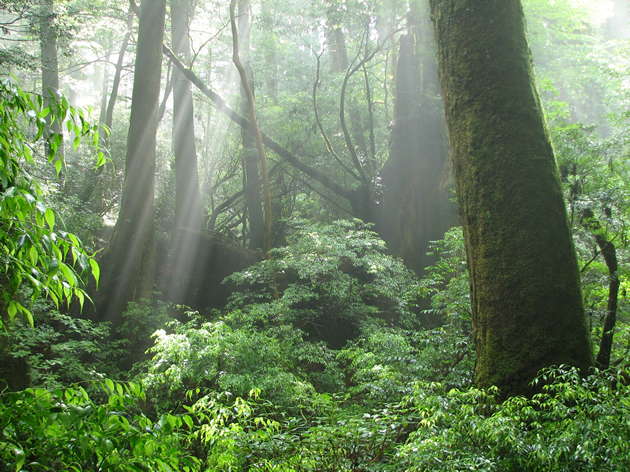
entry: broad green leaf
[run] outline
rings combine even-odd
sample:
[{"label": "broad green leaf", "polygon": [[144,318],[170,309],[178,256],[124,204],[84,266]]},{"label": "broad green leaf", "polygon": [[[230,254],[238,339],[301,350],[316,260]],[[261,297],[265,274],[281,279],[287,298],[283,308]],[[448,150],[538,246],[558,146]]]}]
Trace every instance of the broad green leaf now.
[{"label": "broad green leaf", "polygon": [[51,231],[55,230],[54,229],[55,219],[55,215],[52,209],[48,208],[45,213],[44,216],[47,223]]},{"label": "broad green leaf", "polygon": [[23,450],[21,449],[17,449],[17,448],[14,450],[16,463],[16,467],[15,471],[17,472],[21,470],[26,458],[26,456]]},{"label": "broad green leaf", "polygon": [[97,168],[103,166],[106,162],[106,160],[102,151],[99,151],[97,159],[97,163],[96,166]]},{"label": "broad green leaf", "polygon": [[92,274],[95,280],[96,284],[96,289],[98,289],[99,280],[100,276],[100,269],[98,263],[92,257],[88,260],[92,270]]},{"label": "broad green leaf", "polygon": [[78,299],[80,304],[80,311],[84,310],[83,309],[85,298],[84,292],[80,289],[75,289],[75,295]]},{"label": "broad green leaf", "polygon": [[11,321],[12,323],[18,311],[17,308],[16,303],[15,301],[11,301],[7,308],[7,312]]}]

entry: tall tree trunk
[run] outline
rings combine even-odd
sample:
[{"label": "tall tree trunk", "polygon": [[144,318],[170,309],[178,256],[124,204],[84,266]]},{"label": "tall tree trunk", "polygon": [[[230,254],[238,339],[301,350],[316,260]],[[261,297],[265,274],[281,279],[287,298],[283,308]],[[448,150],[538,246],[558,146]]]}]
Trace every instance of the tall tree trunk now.
[{"label": "tall tree trunk", "polygon": [[583,304],[578,266],[569,228],[559,175],[535,82],[531,57],[525,34],[525,22],[520,0],[493,2],[482,0],[431,0],[438,51],[438,64],[451,143],[453,164],[470,274],[474,338],[477,352],[476,381],[482,389],[496,384],[507,395],[531,393],[529,383],[541,368],[563,364],[578,366],[584,373],[594,362]]},{"label": "tall tree trunk", "polygon": [[[441,239],[448,228],[456,223],[455,210],[450,202],[450,167],[448,161],[448,146],[445,121],[441,108],[431,101],[432,89],[430,82],[420,77],[430,77],[426,70],[427,64],[432,65],[435,73],[435,61],[434,50],[423,50],[423,67],[421,68],[415,51],[414,36],[408,35],[400,37],[400,51],[397,62],[396,81],[396,95],[394,111],[394,123],[391,134],[389,158],[381,173],[383,182],[382,211],[379,218],[381,234],[391,252],[405,261],[406,265],[420,275],[435,259],[427,255],[431,241]],[[436,72],[432,85],[439,86]],[[426,14],[426,22],[430,24]]]},{"label": "tall tree trunk", "polygon": [[[105,121],[107,107],[108,97],[109,73],[109,69],[108,65],[111,57],[112,47],[109,47],[107,51],[105,63],[103,67],[103,76],[101,86],[102,87],[99,120],[99,124],[103,124]],[[102,128],[99,132],[102,135],[104,135]]]},{"label": "tall tree trunk", "polygon": [[[264,252],[268,255],[271,248],[271,230],[272,218],[271,197],[266,154],[261,133],[258,124],[256,116],[253,91],[250,85],[247,70],[240,59],[240,39],[238,33],[238,29],[235,18],[235,4],[236,0],[231,0],[230,8],[231,26],[233,38],[233,62],[239,73],[241,81],[247,100],[247,106],[250,123],[252,125],[258,157],[260,162],[262,182],[264,198],[264,219],[263,246]],[[249,6],[249,0],[244,0],[242,4],[241,18],[247,17]],[[245,27],[248,36],[246,39],[249,43],[249,27]],[[246,189],[255,182],[248,180]]]},{"label": "tall tree trunk", "polygon": [[[199,182],[194,126],[193,99],[189,81],[178,68],[174,67],[172,77],[173,103],[173,119],[172,138],[175,161],[175,221],[174,230],[171,240],[171,261],[174,278],[166,289],[167,299],[174,301],[181,297],[182,286],[191,291],[188,281],[198,276],[199,269],[198,258],[202,250],[198,231],[204,227]],[[187,63],[190,61],[189,31],[189,22],[191,6],[189,0],[170,0],[173,51]]]},{"label": "tall tree trunk", "polygon": [[[200,192],[194,126],[194,119],[192,93],[189,82],[179,69],[173,68],[173,148],[175,157],[176,191],[175,228],[184,227],[200,230],[203,226],[203,219]],[[189,39],[189,6],[187,0],[171,0],[171,16],[173,51],[188,62],[190,54]]]},{"label": "tall tree trunk", "polygon": [[[245,174],[244,188],[247,211],[247,220],[249,224],[249,249],[262,249],[264,245],[265,224],[263,215],[259,166],[259,160],[254,135],[243,130],[242,135],[243,153],[243,167]],[[249,63],[250,35],[251,31],[250,16],[251,0],[244,0],[239,4],[238,17],[238,31],[240,56],[247,75],[248,83],[254,85],[253,72]],[[240,106],[241,113],[245,116],[249,116],[249,103],[245,88],[241,82],[240,89],[241,93]]]},{"label": "tall tree trunk", "polygon": [[98,307],[100,318],[118,324],[122,313],[127,307],[128,302],[152,298],[155,272],[154,183],[158,102],[159,98],[166,0],[144,0],[141,7],[131,111],[122,199],[120,212],[108,251],[103,258],[103,286],[99,295],[102,305]]},{"label": "tall tree trunk", "polygon": [[[50,107],[52,98],[56,99],[60,99],[60,87],[58,63],[57,40],[57,36],[55,25],[54,0],[40,0],[40,41],[42,68],[42,92],[44,103],[44,107]],[[59,121],[51,122],[52,112],[45,118],[50,129],[56,134],[62,134],[61,124]],[[63,157],[63,143],[57,148],[57,154]]]}]

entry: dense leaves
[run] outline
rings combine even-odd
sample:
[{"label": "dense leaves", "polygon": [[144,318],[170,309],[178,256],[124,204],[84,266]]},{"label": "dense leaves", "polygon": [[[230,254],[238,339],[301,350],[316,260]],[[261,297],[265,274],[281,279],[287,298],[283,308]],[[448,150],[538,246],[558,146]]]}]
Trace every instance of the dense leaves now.
[{"label": "dense leaves", "polygon": [[12,470],[55,470],[59,469],[86,470],[113,468],[117,470],[191,470],[242,471],[255,469],[307,471],[311,470],[436,471],[471,470],[498,471],[612,471],[628,469],[630,424],[628,420],[630,400],[629,370],[598,371],[583,379],[576,370],[563,367],[546,370],[536,381],[542,390],[532,398],[514,397],[500,404],[494,391],[450,389],[438,383],[417,382],[410,397],[381,409],[349,410],[340,399],[325,395],[306,398],[293,413],[261,398],[256,390],[243,397],[213,393],[203,397],[179,414],[167,413],[152,421],[140,412],[147,396],[140,386],[106,381],[95,385],[99,388],[91,396],[81,387],[53,391],[33,390],[0,395],[1,426],[0,457]]},{"label": "dense leaves", "polygon": [[168,414],[153,422],[139,411],[139,407],[145,397],[141,387],[135,384],[120,384],[108,380],[97,385],[104,398],[103,402],[94,402],[82,386],[60,390],[29,389],[19,392],[1,395],[0,400],[2,437],[0,441],[0,458],[12,470],[48,471],[53,470],[94,470],[147,471],[198,470],[199,461],[188,454],[182,446],[185,442],[184,432],[189,429],[190,420]]},{"label": "dense leaves", "polygon": [[[413,37],[423,85],[432,71],[430,34],[419,26],[425,11],[420,2],[345,0],[318,2],[251,2],[249,58],[261,128],[304,163],[321,171],[342,189],[341,195],[273,153],[270,157],[275,247],[268,259],[233,275],[223,287],[233,291],[228,306],[203,317],[185,307],[148,301],[131,304],[117,329],[79,318],[68,304],[85,304],[85,282],[99,280],[99,268],[89,254],[106,244],[108,228],[116,218],[124,169],[137,22],[126,1],[54,1],[61,88],[69,93],[46,109],[40,96],[22,92],[11,78],[0,81],[0,305],[5,331],[0,340],[0,470],[355,471],[613,471],[630,469],[630,429],[628,277],[630,59],[626,33],[612,26],[622,15],[616,3],[581,0],[523,0],[530,42],[565,190],[594,346],[608,333],[613,337],[609,371],[593,371],[585,378],[567,367],[552,368],[539,374],[534,397],[502,400],[501,392],[477,390],[471,386],[475,361],[468,278],[461,229],[454,228],[433,245],[434,263],[419,281],[357,216],[348,197],[366,191],[355,203],[383,202],[382,170],[394,141],[395,73],[401,33]],[[247,247],[251,231],[244,191],[242,134],[193,86],[195,127],[203,203],[209,228],[230,243]],[[239,87],[233,76],[227,2],[190,2],[192,70],[237,110]],[[18,70],[24,87],[40,84],[39,4],[22,0],[2,2],[0,70]],[[164,62],[155,178],[159,259],[166,261],[174,228],[175,176],[171,137],[172,66]],[[105,116],[112,102],[111,135],[99,136],[87,113],[69,104],[91,104]],[[616,326],[605,332],[611,288],[618,281]],[[611,272],[599,244],[603,238],[616,249],[617,271]],[[99,146],[114,165],[103,167],[105,155],[78,145],[83,139]],[[435,89],[425,95],[421,110],[442,101]],[[64,136],[50,131],[50,118],[61,125]],[[112,81],[119,80],[118,101],[112,93]]]},{"label": "dense leaves", "polygon": [[[41,97],[30,98],[13,81],[2,79],[0,86],[0,196],[0,282],[4,289],[2,303],[11,321],[21,312],[32,325],[32,316],[25,301],[15,296],[23,283],[30,288],[32,301],[42,294],[51,299],[57,306],[64,300],[68,302],[76,296],[82,306],[87,295],[81,285],[91,273],[98,282],[99,270],[97,263],[85,253],[77,237],[63,230],[56,221],[55,212],[45,205],[41,189],[36,180],[32,178],[27,169],[36,165],[37,154],[45,148],[45,161],[54,164],[58,176],[63,166],[63,157],[56,154],[64,136],[51,132],[46,123],[45,117],[50,114],[52,119],[67,125],[67,131],[75,134],[75,150],[83,136],[90,136],[96,146],[99,132],[85,119],[84,113],[69,106],[65,98],[50,108],[42,108]],[[99,161],[104,158],[99,154]]]}]

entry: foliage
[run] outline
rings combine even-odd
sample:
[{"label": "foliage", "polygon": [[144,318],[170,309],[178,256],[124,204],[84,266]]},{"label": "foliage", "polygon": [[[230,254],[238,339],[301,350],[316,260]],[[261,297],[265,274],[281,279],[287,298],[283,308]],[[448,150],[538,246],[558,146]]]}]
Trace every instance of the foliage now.
[{"label": "foliage", "polygon": [[108,346],[105,341],[109,334],[109,326],[105,324],[96,324],[88,320],[74,318],[52,310],[50,304],[40,300],[35,303],[35,313],[34,326],[29,326],[17,319],[10,332],[0,334],[0,338],[5,338],[5,345],[14,347],[8,355],[18,359],[24,359],[29,367],[28,376],[31,385],[38,388],[57,389],[78,382],[103,378],[103,365],[108,353]]},{"label": "foliage", "polygon": [[[181,403],[185,390],[199,388],[203,391],[227,391],[242,398],[252,389],[258,389],[263,397],[277,405],[292,409],[317,393],[348,395],[347,400],[367,406],[394,402],[411,392],[410,385],[415,379],[448,380],[452,385],[463,386],[470,383],[473,358],[468,352],[470,332],[466,311],[462,309],[468,298],[464,288],[466,271],[461,271],[462,261],[447,250],[441,251],[442,261],[432,271],[432,279],[420,282],[397,260],[383,254],[384,244],[361,222],[340,221],[330,225],[310,225],[306,231],[302,226],[288,247],[273,249],[271,258],[230,277],[240,285],[241,290],[234,292],[227,312],[208,322],[195,314],[188,323],[172,322],[168,328],[157,331],[147,374],[143,379],[150,395],[161,408],[170,408]],[[421,292],[435,294],[433,318],[438,327],[427,330],[422,328],[415,313],[417,296]],[[452,232],[445,246],[460,254],[458,232]],[[461,273],[451,279],[446,290],[440,288],[451,275],[451,266],[458,266]]]},{"label": "foliage", "polygon": [[[627,128],[606,137],[599,136],[594,126],[586,126],[579,124],[558,123],[553,127],[554,141],[565,189],[576,249],[581,266],[584,297],[592,330],[594,342],[599,342],[603,328],[603,321],[607,313],[611,277],[616,277],[620,284],[616,317],[617,321],[613,341],[612,362],[621,362],[627,353],[628,341],[629,306],[626,287],[629,283],[630,266],[628,266],[628,239],[627,222],[630,215],[629,199],[630,193],[627,160],[630,143],[628,139]],[[610,273],[596,241],[595,236],[603,237],[614,248],[618,265],[616,274]],[[594,231],[592,225],[584,225],[584,212],[591,212],[599,229]]]},{"label": "foliage", "polygon": [[0,394],[0,426],[2,433],[0,440],[0,459],[11,471],[27,470],[36,471],[61,470],[178,471],[199,470],[199,461],[187,454],[182,446],[186,441],[186,432],[193,426],[190,417],[177,417],[166,413],[155,422],[139,412],[146,396],[140,387],[134,383],[122,384],[107,380],[97,384],[106,397],[106,401],[99,403],[91,399],[84,388],[77,387],[55,390],[27,389],[20,392]]},{"label": "foliage", "polygon": [[198,388],[232,392],[236,395],[243,396],[254,387],[263,390],[271,400],[278,404],[294,404],[301,397],[312,393],[314,388],[303,380],[304,369],[297,366],[304,357],[331,362],[331,357],[322,346],[309,348],[303,344],[299,333],[287,327],[261,330],[249,329],[233,329],[223,321],[201,323],[197,318],[186,324],[173,323],[174,333],[168,334],[163,330],[156,331],[156,344],[150,351],[154,354],[148,373],[143,380],[155,402],[162,408],[171,408],[181,403],[187,390]]},{"label": "foliage", "polygon": [[[211,393],[198,399],[181,414],[165,413],[154,422],[140,412],[146,396],[138,384],[95,383],[105,398],[97,403],[80,387],[54,391],[32,390],[0,395],[1,440],[0,457],[14,470],[90,469],[112,467],[118,470],[200,470],[238,471],[258,469],[271,471],[306,470],[344,471],[365,469],[375,471],[425,470],[548,471],[624,470],[628,468],[630,429],[628,418],[630,401],[629,370],[596,372],[584,379],[574,368],[562,367],[545,370],[536,381],[541,392],[529,399],[518,396],[499,403],[497,390],[451,389],[438,383],[416,382],[412,395],[398,403],[367,410],[357,409],[336,396],[316,395],[303,399],[297,409],[288,409],[262,398],[256,389],[243,398],[224,393]],[[199,390],[187,394],[191,399]]]},{"label": "foliage", "polygon": [[207,452],[207,464],[209,470],[238,471],[261,469],[271,471],[303,471],[316,470],[337,471],[360,470],[363,466],[375,471],[388,470],[400,470],[388,461],[397,445],[413,427],[415,421],[411,410],[396,405],[368,412],[347,411],[338,398],[323,395],[315,398],[309,403],[302,404],[298,414],[288,415],[271,402],[260,399],[256,390],[245,399],[215,395],[202,398],[190,410],[200,418],[201,427],[196,435],[201,447]]},{"label": "foliage", "polygon": [[[385,243],[360,220],[349,221],[339,220],[330,225],[309,224],[305,222],[298,223],[296,237],[287,247],[273,249],[271,258],[234,275],[229,278],[244,288],[233,296],[229,308],[251,309],[262,303],[269,303],[277,313],[278,322],[291,322],[305,331],[314,339],[325,339],[331,347],[341,348],[347,340],[354,337],[353,329],[360,329],[365,321],[378,318],[386,325],[414,325],[413,304],[417,296],[417,282],[412,272],[404,266],[400,260],[384,255]],[[337,338],[333,330],[348,330]]]},{"label": "foliage", "polygon": [[41,190],[36,180],[27,172],[26,166],[36,166],[35,156],[44,142],[48,164],[53,162],[58,175],[63,167],[63,157],[56,152],[62,142],[62,136],[51,132],[47,126],[45,117],[50,114],[52,119],[66,124],[68,131],[75,134],[74,148],[78,147],[81,137],[92,137],[95,148],[98,141],[98,130],[87,122],[82,111],[69,106],[67,100],[63,98],[49,108],[42,108],[42,98],[37,97],[35,102],[14,83],[5,78],[0,83],[0,192],[0,280],[4,288],[2,302],[11,321],[21,312],[32,325],[32,315],[24,302],[17,299],[16,294],[24,282],[31,290],[31,300],[35,300],[41,293],[50,298],[57,307],[63,299],[69,302],[76,295],[82,307],[87,294],[81,287],[90,272],[98,282],[99,272],[97,263],[85,253],[78,238],[72,234],[58,229],[54,211],[45,205]]},{"label": "foliage", "polygon": [[627,370],[597,372],[584,379],[575,368],[562,367],[544,370],[536,381],[542,391],[531,398],[514,397],[497,404],[497,391],[444,389],[440,384],[418,384],[414,395],[408,400],[416,407],[418,416],[422,418],[416,431],[410,435],[409,441],[396,453],[401,470],[464,470],[505,471],[527,470],[532,471],[577,471],[590,470],[607,471],[624,470],[629,467],[629,450],[630,425],[628,421],[630,390]]},{"label": "foliage", "polygon": [[[383,254],[384,243],[362,223],[341,221],[330,225],[311,225],[307,231],[299,231],[291,245],[273,250],[271,258],[230,277],[243,289],[234,293],[226,313],[208,323],[197,317],[185,324],[173,323],[171,335],[160,329],[156,334],[156,345],[150,350],[154,355],[146,381],[153,391],[177,398],[183,396],[174,394],[197,386],[244,396],[253,388],[260,389],[264,397],[279,404],[294,404],[303,396],[315,392],[342,392],[350,384],[361,382],[364,375],[370,375],[373,386],[380,385],[382,394],[400,395],[414,375],[414,369],[401,359],[397,366],[384,367],[384,357],[399,349],[406,352],[404,360],[413,359],[412,331],[402,331],[401,325],[414,326],[413,301],[417,294],[417,281],[401,262]],[[353,375],[368,368],[372,372]]]}]

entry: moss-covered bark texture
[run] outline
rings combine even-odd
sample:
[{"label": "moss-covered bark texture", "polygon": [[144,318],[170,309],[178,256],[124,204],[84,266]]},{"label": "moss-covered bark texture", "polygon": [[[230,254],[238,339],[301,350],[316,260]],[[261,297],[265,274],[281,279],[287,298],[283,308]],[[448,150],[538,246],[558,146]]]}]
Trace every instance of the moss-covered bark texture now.
[{"label": "moss-covered bark texture", "polygon": [[438,47],[439,72],[452,149],[452,158],[471,280],[471,299],[477,356],[476,379],[480,387],[499,386],[506,395],[531,393],[528,385],[539,369],[553,365],[568,364],[587,370],[593,359],[583,304],[577,262],[568,225],[557,166],[536,87],[531,57],[525,34],[524,18],[520,0],[430,0]]}]

